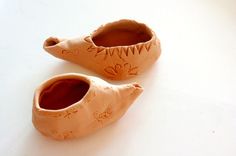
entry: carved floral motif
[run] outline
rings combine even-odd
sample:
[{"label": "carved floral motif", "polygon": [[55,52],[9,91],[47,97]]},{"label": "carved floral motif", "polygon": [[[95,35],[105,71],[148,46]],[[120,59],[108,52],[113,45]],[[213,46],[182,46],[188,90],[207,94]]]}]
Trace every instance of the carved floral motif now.
[{"label": "carved floral motif", "polygon": [[131,75],[137,75],[138,73],[138,67],[136,66],[132,67],[131,64],[127,63],[126,63],[122,65],[121,64],[117,64],[114,66],[109,66],[104,69],[104,70],[109,76],[114,77],[118,75],[126,74]]}]

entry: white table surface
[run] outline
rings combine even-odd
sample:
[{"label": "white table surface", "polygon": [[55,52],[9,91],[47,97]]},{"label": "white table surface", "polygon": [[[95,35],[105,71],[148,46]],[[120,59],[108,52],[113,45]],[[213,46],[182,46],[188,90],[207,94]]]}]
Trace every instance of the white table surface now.
[{"label": "white table surface", "polygon": [[[178,0],[153,1],[103,0],[92,0],[56,1],[40,0],[36,1],[28,0],[0,0],[0,117],[0,156],[70,156],[90,156],[94,155],[99,156],[129,156],[216,156],[236,156],[236,0]],[[56,141],[45,137],[36,131],[31,122],[31,112],[34,89],[43,81],[57,74],[75,72],[91,75],[95,74],[74,64],[57,59],[46,53],[42,48],[43,41],[50,36],[55,36],[67,38],[89,34],[100,25],[123,18],[129,18],[148,24],[157,34],[161,41],[162,49],[162,55],[156,64],[149,70],[131,80],[110,83],[125,83],[137,81],[146,89],[143,93],[130,108],[123,118],[117,122],[85,138],[65,141]]]}]

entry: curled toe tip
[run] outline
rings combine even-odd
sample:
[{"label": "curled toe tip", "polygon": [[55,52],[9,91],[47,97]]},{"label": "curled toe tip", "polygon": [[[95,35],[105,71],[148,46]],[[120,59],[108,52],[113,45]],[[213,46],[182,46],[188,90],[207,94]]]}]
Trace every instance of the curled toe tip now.
[{"label": "curled toe tip", "polygon": [[140,91],[140,93],[144,90],[142,86],[139,84],[135,82],[135,83],[132,84],[132,85],[135,89]]},{"label": "curled toe tip", "polygon": [[142,87],[142,86],[135,82],[136,83],[131,84],[136,88],[144,89]]},{"label": "curled toe tip", "polygon": [[49,38],[45,40],[43,47],[45,48],[53,46],[59,43],[60,42],[58,38],[54,37],[49,37]]}]

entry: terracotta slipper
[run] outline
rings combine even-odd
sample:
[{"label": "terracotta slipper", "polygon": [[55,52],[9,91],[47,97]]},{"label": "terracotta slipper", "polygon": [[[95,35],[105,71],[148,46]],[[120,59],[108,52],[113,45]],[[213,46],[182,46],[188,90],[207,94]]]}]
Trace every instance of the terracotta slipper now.
[{"label": "terracotta slipper", "polygon": [[44,49],[51,54],[58,58],[73,62],[85,67],[111,79],[115,79],[118,80],[130,78],[146,70],[151,65],[156,61],[160,54],[160,43],[154,32],[148,27],[144,23],[139,23],[133,20],[121,20],[111,23],[109,23],[99,28],[90,35],[88,36],[72,39],[62,39],[54,37],[48,38],[44,43]]},{"label": "terracotta slipper", "polygon": [[112,85],[98,78],[94,77],[70,73],[72,74],[65,74],[53,77],[42,84],[36,91],[34,97],[33,107],[32,116],[33,114],[32,120],[35,127],[44,135],[57,139],[63,139],[81,137],[91,133],[117,120],[122,117],[129,107],[144,89],[136,83],[121,85]]}]

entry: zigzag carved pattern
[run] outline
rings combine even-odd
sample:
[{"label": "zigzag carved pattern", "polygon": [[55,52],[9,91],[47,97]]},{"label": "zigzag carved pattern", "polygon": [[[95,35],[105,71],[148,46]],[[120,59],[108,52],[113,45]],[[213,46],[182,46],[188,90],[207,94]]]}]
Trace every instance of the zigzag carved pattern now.
[{"label": "zigzag carved pattern", "polygon": [[96,47],[90,43],[92,43],[90,36],[86,36],[84,39],[86,42],[91,44],[87,49],[88,52],[96,52],[95,57],[96,57],[103,54],[101,53],[104,53],[104,59],[106,59],[108,55],[109,56],[113,56],[115,53],[116,52],[118,56],[122,59],[124,59],[121,56],[123,52],[127,57],[128,57],[131,52],[134,56],[136,50],[140,55],[142,51],[145,48],[146,51],[149,52],[152,46],[157,44],[155,40],[150,41],[148,42],[135,45],[128,46],[114,47],[109,48],[103,47]]},{"label": "zigzag carved pattern", "polygon": [[91,38],[90,40],[90,36],[86,36],[84,39],[86,42],[91,43],[92,43]]}]

